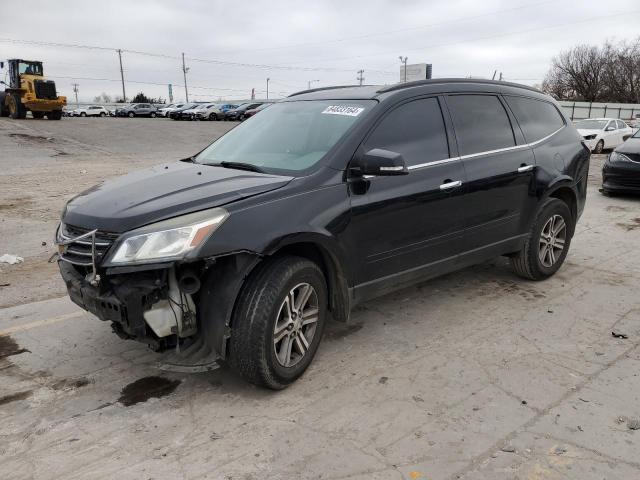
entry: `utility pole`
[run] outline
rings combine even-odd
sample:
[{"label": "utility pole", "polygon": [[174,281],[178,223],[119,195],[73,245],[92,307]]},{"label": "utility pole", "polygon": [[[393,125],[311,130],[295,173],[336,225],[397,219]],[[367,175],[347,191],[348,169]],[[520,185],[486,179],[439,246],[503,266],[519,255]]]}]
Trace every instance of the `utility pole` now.
[{"label": "utility pole", "polygon": [[79,108],[78,95],[78,88],[79,84],[77,83],[72,83],[73,87],[73,92],[75,93],[76,107]]},{"label": "utility pole", "polygon": [[189,70],[190,69],[186,67],[185,62],[185,55],[183,51],[182,56],[182,67],[184,79],[185,95],[185,102],[189,102],[188,94],[187,79],[186,75]]},{"label": "utility pole", "polygon": [[266,79],[266,98],[268,101],[269,97],[269,83],[270,79],[268,76]]},{"label": "utility pole", "polygon": [[320,82],[320,80],[309,80],[308,83],[308,90],[312,89],[311,88],[311,84],[316,82]]},{"label": "utility pole", "polygon": [[364,81],[365,80],[363,76],[364,72],[364,70],[362,69],[357,71],[358,75],[357,79],[359,82],[359,86],[362,86]]},{"label": "utility pole", "polygon": [[494,70],[493,77],[492,75],[492,80],[496,80],[495,79],[497,73],[497,70]]},{"label": "utility pole", "polygon": [[119,57],[119,61],[121,77],[122,85],[123,102],[126,102],[125,84],[124,79],[123,69],[122,62],[122,51],[123,50],[119,49],[117,50]]},{"label": "utility pole", "polygon": [[404,64],[404,83],[408,82],[407,81],[407,63],[408,57],[398,56],[399,60]]},{"label": "utility pole", "polygon": [[499,81],[503,81],[503,74],[504,73],[500,72],[499,77]]}]

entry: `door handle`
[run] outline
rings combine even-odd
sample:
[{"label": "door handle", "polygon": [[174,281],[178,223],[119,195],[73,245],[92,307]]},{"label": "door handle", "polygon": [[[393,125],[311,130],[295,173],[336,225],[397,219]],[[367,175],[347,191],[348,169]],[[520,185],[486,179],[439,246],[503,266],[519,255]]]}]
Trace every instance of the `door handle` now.
[{"label": "door handle", "polygon": [[532,171],[534,169],[534,165],[521,165],[517,170],[518,173],[524,173]]},{"label": "door handle", "polygon": [[458,180],[459,181],[451,181],[444,183],[439,186],[440,190],[448,190],[462,186],[462,182]]}]

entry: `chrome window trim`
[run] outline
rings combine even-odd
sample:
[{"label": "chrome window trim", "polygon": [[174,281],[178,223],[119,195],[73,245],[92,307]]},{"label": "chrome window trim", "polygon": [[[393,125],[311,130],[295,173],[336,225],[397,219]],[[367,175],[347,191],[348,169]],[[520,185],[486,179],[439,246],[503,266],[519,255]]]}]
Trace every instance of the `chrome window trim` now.
[{"label": "chrome window trim", "polygon": [[408,170],[413,170],[447,163],[459,160],[463,160],[492,154],[518,150],[533,147],[547,140],[555,135],[566,127],[566,125],[564,125],[550,134],[540,139],[530,143],[520,145],[487,151],[480,152],[466,155],[433,161],[415,165],[407,166]]}]

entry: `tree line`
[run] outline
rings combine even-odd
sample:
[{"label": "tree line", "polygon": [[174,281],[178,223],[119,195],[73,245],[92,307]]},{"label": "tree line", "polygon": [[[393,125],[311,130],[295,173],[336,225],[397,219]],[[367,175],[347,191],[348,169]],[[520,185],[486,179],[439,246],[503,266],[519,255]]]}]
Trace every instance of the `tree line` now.
[{"label": "tree line", "polygon": [[566,100],[596,102],[640,103],[640,36],[632,41],[622,41],[617,43],[607,42],[600,46],[588,45],[578,45],[561,53],[552,59],[552,65],[543,82],[542,90],[559,100]]}]

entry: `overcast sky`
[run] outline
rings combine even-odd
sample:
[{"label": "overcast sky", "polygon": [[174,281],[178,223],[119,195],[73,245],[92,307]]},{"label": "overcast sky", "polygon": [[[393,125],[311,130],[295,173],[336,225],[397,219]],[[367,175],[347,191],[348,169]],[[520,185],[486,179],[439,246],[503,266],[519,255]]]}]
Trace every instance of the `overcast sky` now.
[{"label": "overcast sky", "polygon": [[[412,0],[270,1],[189,0],[175,1],[128,0],[124,1],[29,0],[27,8],[5,8],[0,16],[0,57],[44,60],[45,74],[56,80],[60,94],[73,98],[72,83],[78,83],[80,100],[90,101],[102,91],[115,98],[122,95],[117,50],[122,48],[127,97],[141,91],[148,95],[168,98],[168,84],[172,84],[175,101],[185,99],[180,56],[184,51],[190,69],[187,78],[191,100],[244,99],[256,88],[256,97],[264,98],[268,76],[270,97],[280,97],[307,87],[310,80],[313,87],[356,83],[357,70],[364,69],[365,84],[387,84],[399,81],[399,55],[408,56],[408,63],[432,63],[434,77],[491,77],[496,69],[508,80],[529,84],[541,83],[553,55],[578,43],[600,44],[606,40],[624,40],[640,35],[640,3],[636,0],[597,1],[459,0],[416,1]],[[47,45],[38,43],[83,45],[102,49]]]}]

